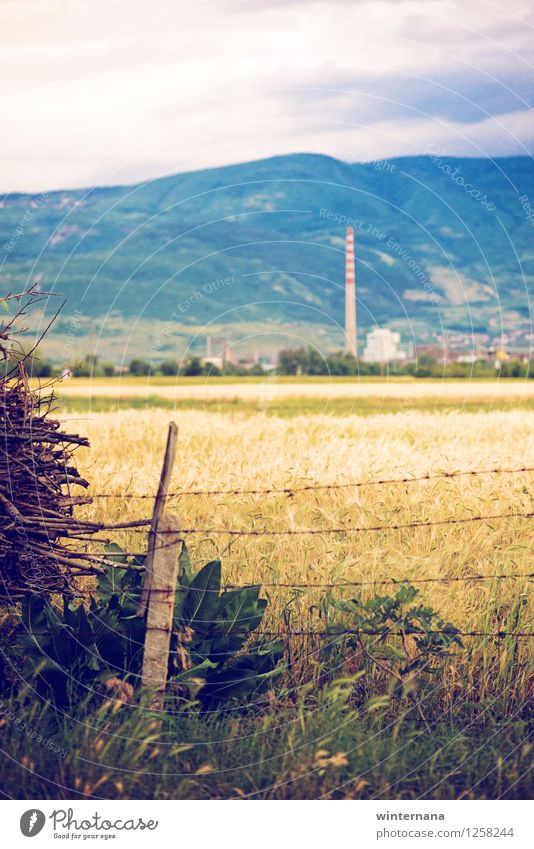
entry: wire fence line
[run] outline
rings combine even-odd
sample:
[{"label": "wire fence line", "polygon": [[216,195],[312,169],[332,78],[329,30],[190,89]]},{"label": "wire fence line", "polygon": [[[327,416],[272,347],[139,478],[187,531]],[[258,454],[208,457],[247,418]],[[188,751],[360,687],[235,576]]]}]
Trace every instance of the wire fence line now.
[{"label": "wire fence line", "polygon": [[[201,528],[193,527],[181,529],[180,534],[230,535],[234,537],[279,537],[311,535],[352,534],[423,528],[519,518],[532,519],[534,512],[519,512],[515,512],[473,516],[370,526],[273,530],[265,529]],[[529,473],[534,471],[534,467],[523,466],[515,469],[504,468],[436,473],[417,477],[393,478],[334,484],[312,484],[300,487],[260,489],[243,489],[187,490],[165,494],[165,498],[193,495],[246,495],[292,494],[299,491],[340,490],[369,486],[401,484],[473,476]],[[347,589],[361,587],[398,586],[404,584],[460,583],[507,580],[533,580],[534,572],[525,573],[414,578],[313,582],[256,581],[247,583],[226,583],[222,589],[229,590],[260,586],[264,588],[307,589]],[[103,531],[123,531],[134,534],[146,534],[152,523],[152,519],[142,518],[129,521],[109,523],[80,520],[77,535],[70,532],[71,538],[102,544],[112,541],[94,535]],[[144,569],[143,564],[122,563],[109,552],[99,554],[95,552],[76,552],[79,561],[74,565],[75,574],[99,573],[107,567]],[[273,632],[264,632],[265,636],[281,637],[298,636],[337,637],[352,635],[365,635],[384,636],[384,631],[326,631],[298,630],[286,635]],[[534,637],[531,632],[466,632],[457,633],[466,637]],[[153,499],[147,495],[98,493],[95,498],[128,498]],[[169,547],[161,538],[167,531],[156,531],[156,549]],[[125,551],[120,553],[119,557],[143,557],[147,552]],[[61,535],[63,529],[61,520],[52,520],[53,529]],[[388,632],[388,636],[402,636],[403,631]],[[449,631],[434,631],[445,634]],[[50,529],[50,518],[46,524]]]},{"label": "wire fence line", "polygon": [[[444,577],[404,578],[395,579],[389,578],[364,581],[310,582],[288,582],[256,580],[243,583],[225,583],[221,586],[221,590],[249,589],[253,587],[297,589],[340,589],[358,587],[372,587],[410,585],[414,584],[480,582],[497,580],[534,580],[534,572],[527,573],[496,574],[486,575],[468,575]],[[96,555],[84,555],[89,564],[93,561],[98,565],[107,566],[120,570],[129,569],[136,571],[144,571],[144,566],[117,562],[105,557],[100,557]],[[123,552],[121,556],[143,557],[147,552]],[[85,571],[91,571],[93,567],[88,565]],[[181,585],[177,583],[177,589],[182,589]],[[212,592],[207,587],[204,592]],[[83,567],[75,567],[83,571]]]},{"label": "wire fence line", "polygon": [[272,582],[258,581],[247,584],[225,584],[224,589],[242,589],[255,586],[278,588],[303,589],[309,588],[328,589],[338,589],[356,587],[396,586],[404,584],[446,583],[459,582],[476,582],[492,580],[501,580],[534,579],[534,573],[516,573],[512,574],[501,574],[429,578],[425,578],[379,579],[371,581],[347,581],[319,583],[306,582],[300,583]]},{"label": "wire fence line", "polygon": [[[420,521],[387,525],[327,528],[288,529],[284,530],[254,529],[208,528],[182,528],[179,533],[188,535],[195,534],[245,536],[288,536],[362,533],[421,528],[448,525],[453,525],[513,518],[534,518],[534,512],[513,512],[507,513],[484,515],[461,518],[449,518],[441,520]],[[94,523],[95,531],[118,529],[129,530],[130,533],[145,533],[144,529],[152,523],[148,519],[116,524]],[[166,531],[158,531],[158,536],[170,533]]]},{"label": "wire fence line", "polygon": [[412,629],[408,630],[387,630],[347,629],[345,630],[292,630],[288,632],[262,631],[260,635],[280,639],[288,639],[294,636],[313,636],[322,638],[352,636],[363,636],[402,637],[436,635],[446,635],[452,637],[487,637],[501,639],[508,637],[519,638],[529,638],[534,637],[534,631],[521,631],[517,632],[503,631],[459,631],[455,629],[445,629],[423,630]]},{"label": "wire fence line", "polygon": [[[261,495],[282,494],[291,495],[297,492],[302,492],[322,490],[336,490],[398,484],[408,484],[440,479],[452,479],[465,476],[478,476],[504,474],[517,474],[534,472],[534,467],[522,467],[514,469],[498,468],[479,470],[466,470],[449,472],[431,473],[416,477],[390,478],[342,483],[314,484],[277,488],[240,489],[233,488],[221,489],[192,489],[166,493],[166,498],[177,498],[189,496],[232,495]],[[154,496],[145,494],[125,493],[92,493],[90,498],[109,499],[115,498],[130,499],[153,500]]]},{"label": "wire fence line", "polygon": [[[496,468],[480,470],[466,470],[427,474],[417,477],[393,478],[334,484],[313,484],[297,487],[258,489],[242,489],[185,490],[178,492],[164,493],[165,500],[190,495],[245,495],[292,494],[298,492],[332,489],[336,490],[361,487],[411,483],[440,479],[446,480],[466,476],[473,476],[529,473],[534,471],[534,467],[524,466],[517,468]],[[418,521],[385,525],[349,527],[275,530],[219,528],[182,528],[181,534],[222,534],[236,536],[282,536],[363,533],[457,524],[512,518],[532,518],[534,512],[514,512],[512,513],[472,516],[459,519],[451,518],[440,520]],[[94,538],[94,534],[107,530],[123,530],[133,533],[145,534],[147,528],[151,526],[153,520],[148,518],[135,519],[122,522],[96,522],[79,518],[77,525],[77,535],[70,529],[66,532],[64,518],[42,517],[42,523],[46,528],[56,532],[59,537],[65,529],[65,537],[82,539],[81,534],[87,534],[94,542],[107,542],[111,540]],[[153,496],[144,494],[95,493],[91,498],[124,498],[153,500]],[[39,524],[39,516],[25,517],[25,521],[30,521]]]}]

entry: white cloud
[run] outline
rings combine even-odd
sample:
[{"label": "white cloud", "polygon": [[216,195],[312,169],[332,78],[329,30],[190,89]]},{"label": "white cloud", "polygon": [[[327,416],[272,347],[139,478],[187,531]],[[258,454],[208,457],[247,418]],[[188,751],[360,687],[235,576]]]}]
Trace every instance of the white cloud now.
[{"label": "white cloud", "polygon": [[0,92],[4,125],[0,177],[1,190],[34,190],[145,179],[170,172],[205,167],[292,151],[316,151],[355,160],[421,152],[432,142],[447,152],[486,155],[532,151],[532,119],[522,101],[532,74],[532,5],[524,0],[511,0],[505,9],[485,0],[424,0],[353,2],[342,0],[295,0],[291,2],[179,2],[161,0],[148,6],[144,0],[112,0],[104,5],[62,0],[4,0],[0,7]]}]

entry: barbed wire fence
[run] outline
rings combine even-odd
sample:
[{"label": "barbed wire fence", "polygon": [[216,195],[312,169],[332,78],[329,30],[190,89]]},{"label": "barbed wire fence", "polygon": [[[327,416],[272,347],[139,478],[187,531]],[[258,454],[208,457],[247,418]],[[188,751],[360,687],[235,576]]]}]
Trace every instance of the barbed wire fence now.
[{"label": "barbed wire fence", "polygon": [[[168,491],[176,448],[176,426],[171,423],[158,491],[155,497],[145,493],[92,493],[79,497],[80,506],[99,499],[111,499],[153,501],[152,518],[143,517],[121,522],[92,521],[76,518],[76,527],[59,516],[28,516],[34,528],[41,525],[45,539],[51,532],[56,538],[101,545],[112,543],[111,536],[97,536],[103,532],[125,532],[132,534],[148,535],[147,551],[121,551],[121,557],[145,558],[144,565],[123,564],[102,551],[76,551],[65,555],[65,549],[58,546],[55,555],[58,561],[68,568],[74,576],[97,574],[108,568],[134,568],[145,572],[144,608],[150,594],[151,571],[155,554],[165,548],[175,546],[176,530],[168,531],[157,527],[168,501],[188,497],[293,495],[317,491],[340,491],[370,487],[404,485],[469,477],[530,474],[534,471],[534,465],[512,468],[496,467],[483,469],[430,472],[420,476],[386,477],[359,481],[318,483],[279,487],[249,488],[219,487],[207,489],[194,488]],[[199,534],[206,535],[227,535],[233,537],[276,537],[342,535],[380,533],[516,519],[531,520],[534,516],[534,511],[515,511],[464,517],[372,525],[288,529],[213,527],[185,527],[180,529],[180,536]],[[487,575],[481,574],[435,577],[427,576],[415,578],[294,582],[269,580],[223,584],[223,590],[234,590],[252,587],[304,590],[394,587],[410,584],[418,585],[533,580],[534,571]],[[384,632],[344,630],[297,629],[286,631],[262,631],[263,636],[287,639],[293,637],[337,638],[351,635],[384,636]],[[457,631],[459,637],[477,637],[522,639],[534,636],[534,631],[508,631],[500,629],[493,631]],[[167,532],[174,536],[169,545],[156,543],[156,537],[163,537]],[[388,630],[387,637],[404,637],[405,632]],[[49,538],[45,542],[48,552],[53,544]],[[12,597],[17,598],[17,588],[13,588]],[[77,498],[69,493],[71,503]]]},{"label": "barbed wire fence", "polygon": [[[182,490],[165,494],[167,499],[185,497],[220,495],[260,495],[281,494],[292,495],[298,492],[304,492],[320,490],[338,490],[386,485],[405,484],[442,479],[444,480],[467,476],[473,477],[490,475],[527,473],[534,472],[534,467],[525,466],[517,468],[493,468],[481,470],[460,470],[448,472],[428,473],[423,475],[398,478],[383,478],[371,480],[335,483],[324,483],[274,488],[239,489],[235,488],[198,489]],[[138,499],[148,499],[153,500],[153,496],[147,494],[125,493],[93,493],[90,498],[97,499],[115,498]]]},{"label": "barbed wire fence", "polygon": [[[342,491],[367,487],[410,485],[432,481],[489,476],[530,474],[534,471],[534,466],[526,465],[514,468],[498,467],[479,469],[432,472],[417,476],[384,477],[359,481],[320,483],[275,487],[237,488],[233,487],[197,488],[170,491],[170,480],[176,448],[177,427],[171,423],[160,481],[156,497],[143,493],[114,493],[98,492],[90,495],[92,499],[150,500],[154,502],[153,518],[140,518],[122,522],[80,522],[78,538],[100,543],[109,543],[111,539],[94,536],[103,531],[126,531],[130,534],[146,534],[149,530],[149,545],[147,551],[125,551],[121,556],[142,558],[147,555],[148,566],[145,576],[145,586],[150,586],[150,572],[155,553],[168,546],[156,541],[155,527],[167,503],[173,499],[218,496],[230,497],[283,495],[287,496],[318,491]],[[182,527],[179,535],[228,535],[234,537],[285,537],[311,535],[340,535],[378,533],[516,519],[533,519],[534,511],[513,512],[400,523],[354,526],[348,524],[331,528],[271,529],[216,527]],[[443,584],[533,580],[534,572],[503,573],[393,579],[321,581],[303,581],[299,582],[268,580],[223,584],[223,590],[236,590],[256,586],[266,589],[317,590],[340,590],[364,588],[398,587],[404,585]],[[384,636],[384,631],[327,630],[297,629],[287,631],[262,631],[262,636],[287,639],[294,637],[340,638],[351,635]],[[494,631],[482,630],[466,630],[457,632],[460,637],[509,639],[521,639],[534,636],[534,631],[498,629]],[[122,568],[114,560],[98,554],[84,553],[79,569],[81,575],[107,567]],[[386,636],[404,638],[405,632],[389,630]],[[163,537],[166,531],[159,528],[157,538]]]}]

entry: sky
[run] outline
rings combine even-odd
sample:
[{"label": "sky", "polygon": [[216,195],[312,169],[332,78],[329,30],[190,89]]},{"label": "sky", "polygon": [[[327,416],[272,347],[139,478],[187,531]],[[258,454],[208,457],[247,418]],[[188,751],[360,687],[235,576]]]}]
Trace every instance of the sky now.
[{"label": "sky", "polygon": [[318,152],[353,162],[440,151],[443,155],[496,156],[534,153],[534,121],[531,109],[534,99],[534,4],[529,0],[370,0],[152,0],[110,0],[104,3],[74,0],[0,0],[1,191],[31,191],[137,182],[171,173],[218,166],[292,152]]}]

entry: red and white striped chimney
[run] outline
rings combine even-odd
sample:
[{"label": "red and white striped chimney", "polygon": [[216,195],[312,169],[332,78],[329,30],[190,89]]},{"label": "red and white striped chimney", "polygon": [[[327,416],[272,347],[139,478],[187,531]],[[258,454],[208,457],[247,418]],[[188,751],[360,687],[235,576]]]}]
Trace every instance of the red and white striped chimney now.
[{"label": "red and white striped chimney", "polygon": [[356,312],[355,260],[354,257],[354,233],[352,227],[346,227],[346,256],[345,279],[345,351],[357,358],[357,335]]}]

